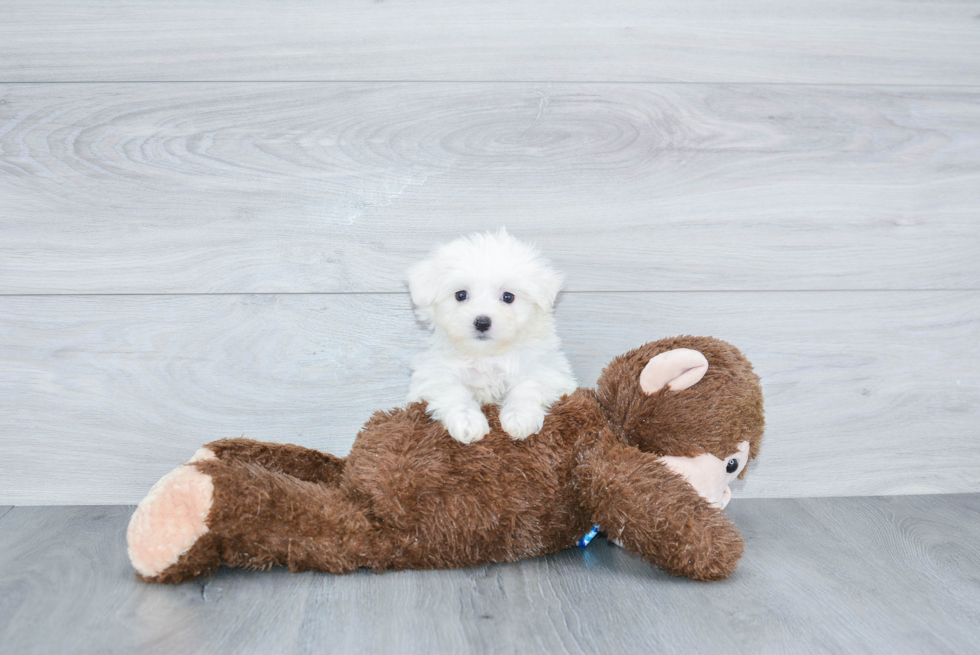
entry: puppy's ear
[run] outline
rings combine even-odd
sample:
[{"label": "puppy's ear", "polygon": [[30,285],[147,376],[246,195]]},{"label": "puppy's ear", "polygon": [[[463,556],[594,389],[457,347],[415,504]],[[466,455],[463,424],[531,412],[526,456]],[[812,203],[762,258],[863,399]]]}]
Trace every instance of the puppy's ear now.
[{"label": "puppy's ear", "polygon": [[541,266],[534,274],[534,283],[527,286],[526,292],[534,303],[543,309],[551,309],[563,284],[563,276],[559,273],[548,266]]},{"label": "puppy's ear", "polygon": [[443,271],[434,259],[426,259],[412,266],[407,273],[409,290],[414,304],[420,308],[427,308],[436,302],[441,285],[440,283]]}]

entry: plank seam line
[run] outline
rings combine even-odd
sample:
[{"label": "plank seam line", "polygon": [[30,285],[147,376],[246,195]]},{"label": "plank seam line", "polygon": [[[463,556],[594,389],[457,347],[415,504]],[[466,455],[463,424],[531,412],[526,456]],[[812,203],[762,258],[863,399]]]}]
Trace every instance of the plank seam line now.
[{"label": "plank seam line", "polygon": [[601,80],[407,80],[390,80],[386,79],[370,80],[319,79],[285,80],[248,79],[240,80],[230,79],[226,80],[73,80],[12,81],[0,80],[0,84],[16,85],[49,84],[56,85],[79,84],[516,84],[582,84],[605,85],[700,85],[834,87],[915,88],[980,89],[980,85],[955,83],[938,84],[934,83],[889,82],[785,82],[721,81],[716,80],[692,81]]},{"label": "plank seam line", "polygon": [[[107,297],[212,296],[361,296],[375,295],[382,296],[409,296],[407,291],[350,291],[328,292],[306,291],[261,292],[249,291],[225,292],[162,292],[126,293],[0,293],[0,298],[33,297]],[[659,290],[655,289],[641,290],[570,290],[559,292],[563,295],[584,294],[622,294],[733,293],[941,293],[957,292],[970,293],[980,292],[980,288],[956,288],[920,289],[910,288],[888,289],[843,289],[827,288],[825,289],[681,289]]]},{"label": "plank seam line", "polygon": [[792,496],[737,496],[741,500],[810,500],[833,499],[853,499],[857,500],[872,499],[900,499],[945,496],[957,497],[968,496],[975,496],[980,502],[980,492],[973,490],[963,491],[917,492],[905,493],[901,492],[891,493],[858,494],[842,495],[838,494],[820,495]]}]

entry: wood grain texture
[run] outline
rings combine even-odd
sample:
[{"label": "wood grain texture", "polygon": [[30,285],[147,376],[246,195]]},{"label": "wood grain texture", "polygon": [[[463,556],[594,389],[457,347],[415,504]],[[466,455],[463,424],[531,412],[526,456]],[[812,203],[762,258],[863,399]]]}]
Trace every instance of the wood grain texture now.
[{"label": "wood grain texture", "polygon": [[774,0],[642,2],[615,0],[480,3],[437,1],[260,2],[235,0],[201,3],[173,0],[148,4],[130,0],[69,3],[62,0],[6,0],[0,8],[1,81],[234,80],[507,80],[728,82],[976,84],[980,76],[980,45],[976,2],[794,2],[791,6]]},{"label": "wood grain texture", "polygon": [[[188,458],[200,444],[227,436],[296,443],[344,455],[370,413],[402,404],[412,356],[424,348],[424,330],[413,320],[407,295],[287,295],[7,297],[0,299],[0,432],[5,440],[0,467],[0,504],[85,504],[137,502],[160,476]],[[557,310],[558,329],[581,384],[592,387],[603,366],[613,357],[647,341],[673,334],[710,334],[738,345],[758,368],[766,395],[768,428],[761,455],[734,493],[743,497],[859,495],[980,491],[980,297],[969,292],[837,292],[573,293],[560,298]]]},{"label": "wood grain texture", "polygon": [[464,233],[507,225],[520,236],[537,242],[567,275],[570,290],[980,289],[980,93],[976,89],[714,85],[422,84],[72,84],[0,86],[0,293],[402,292],[405,268],[438,244]]},{"label": "wood grain texture", "polygon": [[701,652],[732,653],[830,652],[949,653],[971,652],[976,644],[980,558],[974,545],[980,537],[980,495],[734,500],[727,511],[746,537],[746,554],[732,578],[715,584],[669,577],[599,537],[588,547],[522,562],[451,571],[408,571],[378,575],[365,572],[344,576],[222,570],[209,579],[172,586],[147,585],[136,580],[127,562],[123,535],[131,507],[16,507],[0,525],[0,635],[7,652],[277,653],[360,652],[488,653]]}]

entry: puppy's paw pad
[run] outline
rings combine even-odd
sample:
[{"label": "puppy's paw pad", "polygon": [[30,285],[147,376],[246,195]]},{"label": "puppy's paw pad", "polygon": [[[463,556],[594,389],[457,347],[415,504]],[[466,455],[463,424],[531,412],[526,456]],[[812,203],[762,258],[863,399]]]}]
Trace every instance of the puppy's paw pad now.
[{"label": "puppy's paw pad", "polygon": [[467,409],[452,413],[446,418],[445,425],[451,436],[459,442],[468,444],[480,440],[490,432],[489,422],[480,410]]},{"label": "puppy's paw pad", "polygon": [[540,431],[543,426],[545,414],[543,408],[537,407],[505,408],[501,411],[500,420],[502,429],[514,439],[523,439]]},{"label": "puppy's paw pad", "polygon": [[163,477],[156,483],[132,515],[127,531],[128,553],[134,568],[145,578],[154,578],[179,560],[209,529],[206,523],[212,504],[214,489],[211,477],[192,466],[181,466]]}]

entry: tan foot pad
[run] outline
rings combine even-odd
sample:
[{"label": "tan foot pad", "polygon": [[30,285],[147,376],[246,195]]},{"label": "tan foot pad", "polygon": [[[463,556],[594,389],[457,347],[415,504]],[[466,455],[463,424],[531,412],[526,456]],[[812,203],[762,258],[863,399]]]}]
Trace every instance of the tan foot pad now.
[{"label": "tan foot pad", "polygon": [[184,465],[166,475],[157,482],[139,505],[131,518],[127,532],[128,552],[132,565],[144,577],[153,578],[175,563],[209,530],[206,521],[211,508],[214,488],[211,477],[192,466]]}]

